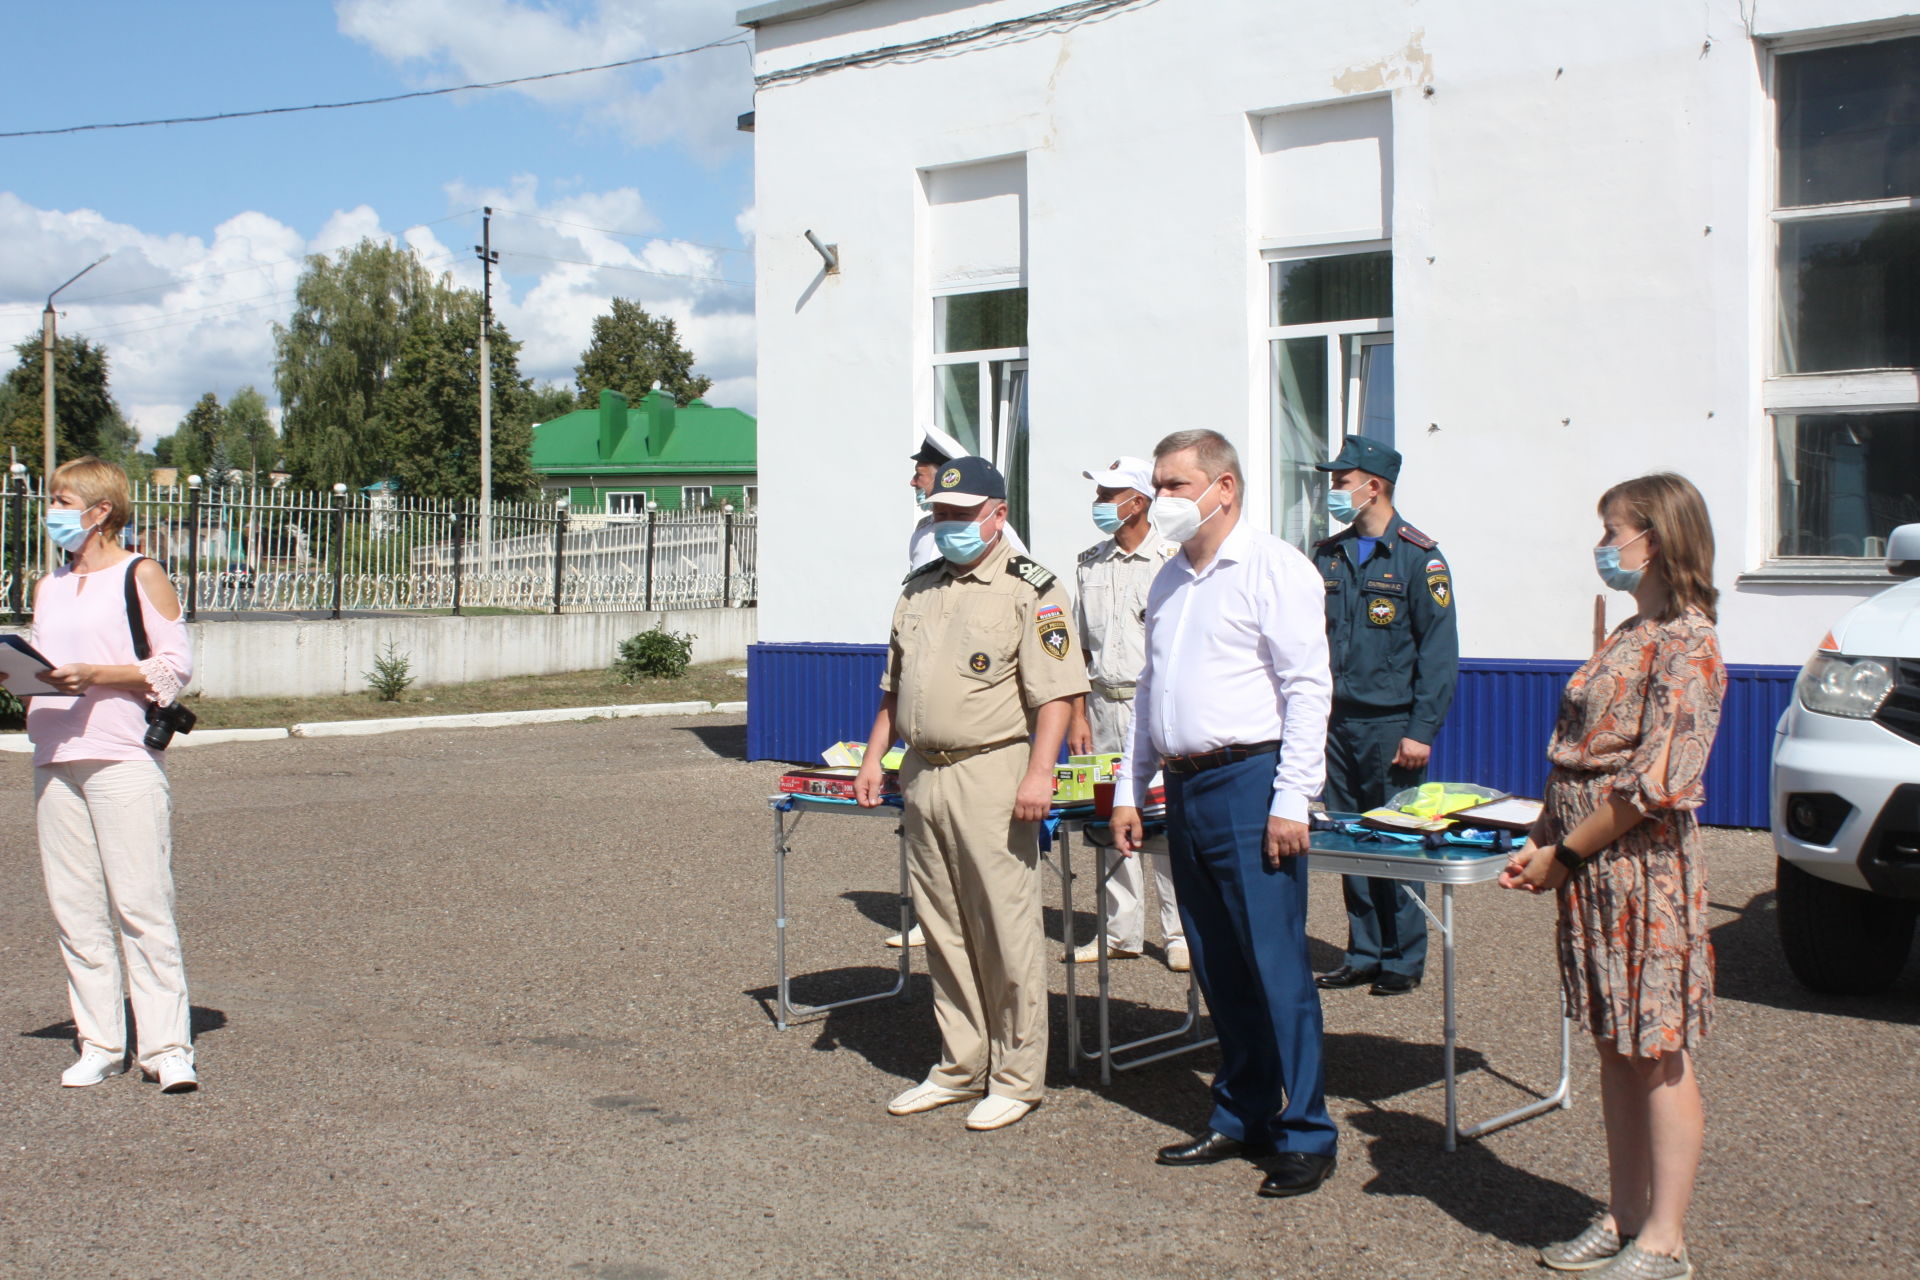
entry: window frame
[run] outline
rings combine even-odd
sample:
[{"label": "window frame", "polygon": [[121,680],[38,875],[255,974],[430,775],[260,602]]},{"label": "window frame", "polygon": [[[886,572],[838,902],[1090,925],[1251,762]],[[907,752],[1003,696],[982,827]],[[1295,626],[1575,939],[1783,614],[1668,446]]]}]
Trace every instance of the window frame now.
[{"label": "window frame", "polygon": [[[1262,293],[1262,312],[1267,320],[1262,331],[1263,353],[1267,366],[1269,466],[1273,474],[1270,502],[1270,529],[1284,538],[1289,513],[1281,508],[1287,492],[1280,482],[1280,468],[1286,455],[1280,422],[1280,389],[1276,382],[1278,345],[1287,340],[1323,338],[1326,352],[1325,395],[1328,458],[1336,455],[1340,443],[1357,423],[1361,406],[1357,387],[1358,361],[1349,362],[1349,353],[1362,345],[1395,341],[1395,315],[1291,325],[1278,324],[1277,263],[1384,252],[1392,256],[1394,244],[1391,237],[1297,245],[1265,245],[1258,254]],[[1398,309],[1391,291],[1388,301],[1390,311]],[[1309,515],[1309,529],[1316,516]]]},{"label": "window frame", "polygon": [[1783,275],[1780,263],[1783,226],[1871,214],[1920,210],[1920,196],[1782,207],[1780,185],[1783,160],[1781,149],[1780,60],[1784,57],[1828,49],[1853,47],[1920,36],[1920,24],[1908,19],[1870,31],[1808,33],[1771,39],[1765,44],[1764,93],[1765,162],[1763,168],[1762,241],[1766,247],[1763,326],[1764,334],[1761,389],[1762,433],[1765,444],[1765,481],[1760,487],[1767,514],[1757,525],[1766,531],[1760,566],[1738,576],[1737,582],[1786,584],[1885,579],[1884,562],[1869,556],[1781,556],[1778,552],[1786,521],[1779,500],[1782,484],[1777,443],[1781,417],[1920,411],[1920,368],[1879,367],[1799,374],[1781,372]]},{"label": "window frame", "polygon": [[[644,519],[647,512],[647,504],[652,500],[651,493],[645,489],[632,489],[628,490],[607,490],[601,496],[602,507],[608,521],[627,521]],[[615,498],[639,498],[637,509],[616,511],[614,502]]]},{"label": "window frame", "polygon": [[[1026,412],[1030,434],[1030,413],[1013,395],[1017,380],[1021,397],[1030,403],[1031,383],[1031,340],[1028,345],[930,353],[932,422],[959,440],[946,415],[941,369],[972,364],[976,371],[976,419],[982,434],[982,454],[1008,479],[1009,515],[1022,538],[1026,537],[1030,506],[1019,459],[1011,455],[1018,446],[1015,419]],[[1031,293],[1023,278],[1006,277],[937,286],[928,290],[934,348],[943,344],[939,332],[942,300],[953,296],[1027,290],[1030,320]],[[995,379],[995,366],[1006,376]]]},{"label": "window frame", "polygon": [[[710,483],[706,485],[680,485],[681,511],[699,511],[715,505],[714,488]],[[706,496],[696,504],[691,495],[698,493]]]}]

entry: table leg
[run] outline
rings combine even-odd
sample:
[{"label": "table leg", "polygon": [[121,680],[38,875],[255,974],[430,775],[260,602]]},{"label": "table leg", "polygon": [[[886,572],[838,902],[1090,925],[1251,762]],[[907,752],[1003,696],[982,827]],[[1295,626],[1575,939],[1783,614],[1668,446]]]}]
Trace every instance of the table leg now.
[{"label": "table leg", "polygon": [[1443,1023],[1446,1129],[1444,1148],[1450,1152],[1456,1149],[1457,1118],[1455,967],[1455,939],[1453,923],[1454,888],[1452,884],[1442,884],[1441,926],[1443,949]]},{"label": "table leg", "polygon": [[786,942],[785,865],[787,853],[785,814],[776,808],[773,814],[773,844],[775,879],[776,977],[776,1027],[783,1031],[788,1028],[791,1016],[786,958]]},{"label": "table leg", "polygon": [[910,886],[909,858],[903,823],[896,831],[899,853],[899,906],[901,942],[899,962],[898,999],[903,1003],[910,999],[908,991],[912,948],[908,945],[910,932],[914,924]]},{"label": "table leg", "polygon": [[1060,875],[1062,891],[1063,944],[1066,949],[1066,990],[1069,1033],[1069,1053],[1067,1069],[1069,1076],[1077,1076],[1083,1055],[1080,1026],[1077,1015],[1076,969],[1072,956],[1073,916],[1072,886],[1073,877],[1070,835],[1066,823],[1062,822],[1059,829]]},{"label": "table leg", "polygon": [[1110,1023],[1110,962],[1106,941],[1109,923],[1107,886],[1114,869],[1113,851],[1102,849],[1097,852],[1098,868],[1096,897],[1098,901],[1095,941],[1098,945],[1098,980],[1099,990],[1097,1008],[1102,1085],[1111,1085],[1113,1054]]}]

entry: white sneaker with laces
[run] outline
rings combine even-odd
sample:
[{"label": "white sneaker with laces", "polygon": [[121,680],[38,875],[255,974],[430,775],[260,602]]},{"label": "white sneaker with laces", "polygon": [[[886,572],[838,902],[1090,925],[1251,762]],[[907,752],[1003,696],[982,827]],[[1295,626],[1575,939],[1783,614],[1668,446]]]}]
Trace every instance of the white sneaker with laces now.
[{"label": "white sneaker with laces", "polygon": [[186,1055],[178,1050],[161,1055],[146,1071],[147,1076],[158,1080],[161,1093],[177,1093],[195,1091],[199,1086],[194,1066]]},{"label": "white sneaker with laces", "polygon": [[[1081,945],[1073,950],[1070,956],[1071,962],[1077,964],[1096,963],[1100,958],[1101,943],[1096,940]],[[1109,944],[1106,949],[1108,960],[1118,960],[1138,958],[1141,952],[1123,949]]]},{"label": "white sneaker with laces", "polygon": [[85,1087],[95,1085],[126,1070],[124,1054],[112,1054],[90,1045],[73,1064],[63,1071],[60,1082],[63,1087]]}]

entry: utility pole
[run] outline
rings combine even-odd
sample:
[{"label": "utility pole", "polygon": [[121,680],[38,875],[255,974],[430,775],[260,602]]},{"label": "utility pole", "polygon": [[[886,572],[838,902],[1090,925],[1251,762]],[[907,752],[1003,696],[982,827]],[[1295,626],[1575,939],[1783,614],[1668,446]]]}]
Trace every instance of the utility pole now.
[{"label": "utility pole", "polygon": [[491,273],[499,258],[498,252],[491,250],[490,235],[491,207],[483,207],[483,242],[475,248],[483,269],[483,301],[479,335],[480,382],[479,387],[480,422],[479,429],[480,464],[480,529],[483,572],[490,569],[492,480],[491,433],[492,402],[490,369]]},{"label": "utility pole", "polygon": [[55,296],[110,257],[109,252],[84,268],[52,291],[48,296],[43,315],[43,463],[42,484],[43,492],[50,492],[50,478],[56,462],[56,400],[54,366],[56,343],[56,315],[53,302]]}]

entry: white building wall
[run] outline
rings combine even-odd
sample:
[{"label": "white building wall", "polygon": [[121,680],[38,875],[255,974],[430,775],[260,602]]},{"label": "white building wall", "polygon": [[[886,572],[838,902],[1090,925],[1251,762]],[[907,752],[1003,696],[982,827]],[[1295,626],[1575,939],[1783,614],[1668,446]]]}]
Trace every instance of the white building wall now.
[{"label": "white building wall", "polygon": [[[1465,657],[1574,658],[1588,652],[1597,582],[1590,562],[1595,500],[1607,484],[1653,469],[1676,468],[1702,487],[1718,530],[1723,641],[1729,661],[1799,664],[1836,614],[1876,586],[1739,584],[1766,556],[1772,535],[1772,456],[1760,392],[1769,342],[1771,140],[1762,55],[1737,0],[1626,0],[1601,8],[1508,0],[1443,5],[1387,0],[1159,0],[1061,31],[940,58],[831,72],[761,88],[756,100],[763,640],[883,640],[913,519],[906,456],[934,407],[924,169],[1025,154],[1035,557],[1059,571],[1095,538],[1080,470],[1184,427],[1213,426],[1238,443],[1249,471],[1249,516],[1267,524],[1269,439],[1260,114],[1361,96],[1390,94],[1400,508],[1443,545],[1455,569]],[[757,30],[760,74],[1039,11],[1050,2],[874,0]],[[1762,34],[1898,18],[1902,5],[1864,0],[1776,0],[1761,7]],[[804,230],[839,245],[841,271],[825,276]]]}]

